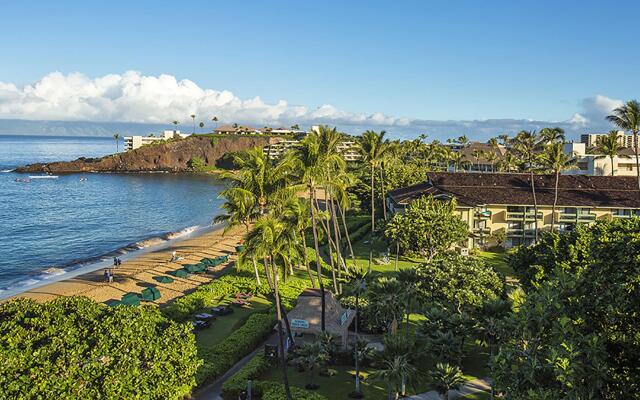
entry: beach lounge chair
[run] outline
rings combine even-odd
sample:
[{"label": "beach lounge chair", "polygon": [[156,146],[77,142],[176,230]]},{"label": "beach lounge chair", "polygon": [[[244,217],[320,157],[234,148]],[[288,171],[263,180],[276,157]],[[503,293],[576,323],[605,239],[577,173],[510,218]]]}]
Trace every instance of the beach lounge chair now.
[{"label": "beach lounge chair", "polygon": [[160,283],[164,283],[166,284],[174,282],[174,279],[168,276],[154,276],[153,279],[158,282]]},{"label": "beach lounge chair", "polygon": [[124,295],[123,295],[121,299],[121,304],[123,305],[138,306],[140,303],[140,297],[138,294],[134,293],[128,293]]},{"label": "beach lounge chair", "polygon": [[153,301],[159,299],[161,296],[160,291],[155,287],[149,287],[143,290],[142,289],[141,295],[142,299],[146,301]]},{"label": "beach lounge chair", "polygon": [[184,269],[180,269],[172,272],[175,277],[182,278],[186,278],[190,275],[188,271]]}]

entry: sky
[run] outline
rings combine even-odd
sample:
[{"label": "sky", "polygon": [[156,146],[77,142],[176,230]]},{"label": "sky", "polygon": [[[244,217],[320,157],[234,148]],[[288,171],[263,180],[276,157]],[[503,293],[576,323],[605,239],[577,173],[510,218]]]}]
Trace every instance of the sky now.
[{"label": "sky", "polygon": [[175,119],[187,121],[191,112],[209,123],[209,116],[218,116],[223,121],[261,126],[299,123],[304,126],[321,123],[333,124],[344,130],[383,129],[405,138],[425,133],[435,138],[463,134],[480,137],[551,125],[561,126],[573,134],[611,129],[603,117],[622,102],[640,96],[637,17],[640,12],[640,1],[620,1],[613,4],[603,1],[321,1],[181,1],[37,2],[25,0],[0,4],[0,46],[3,56],[0,65],[0,119],[160,123]]}]

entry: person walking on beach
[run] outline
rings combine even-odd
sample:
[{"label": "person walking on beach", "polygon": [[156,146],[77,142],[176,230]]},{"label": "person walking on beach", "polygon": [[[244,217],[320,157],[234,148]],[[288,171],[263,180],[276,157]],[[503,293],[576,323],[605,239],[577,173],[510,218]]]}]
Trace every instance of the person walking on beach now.
[{"label": "person walking on beach", "polygon": [[108,269],[105,269],[104,272],[104,281],[107,282],[110,280],[110,274]]}]

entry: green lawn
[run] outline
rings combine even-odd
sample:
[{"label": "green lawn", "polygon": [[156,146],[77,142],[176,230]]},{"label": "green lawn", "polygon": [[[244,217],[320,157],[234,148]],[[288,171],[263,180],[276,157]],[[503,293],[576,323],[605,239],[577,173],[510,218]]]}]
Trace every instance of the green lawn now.
[{"label": "green lawn", "polygon": [[[330,368],[336,370],[337,374],[331,377],[324,377],[316,375],[315,382],[320,385],[317,393],[323,395],[329,399],[334,400],[348,399],[348,394],[355,389],[355,369],[350,366],[331,366]],[[363,369],[360,374],[364,378],[361,382],[361,389],[366,399],[385,399],[387,395],[384,384],[375,381],[368,376],[373,370]],[[305,372],[298,372],[297,367],[288,367],[288,377],[291,385],[303,388],[306,384],[311,382],[309,373]],[[272,368],[258,379],[282,382],[282,371],[280,367]],[[421,393],[428,390],[424,383],[424,379],[422,383],[418,383],[416,388],[408,384],[407,391],[411,394]]]},{"label": "green lawn", "polygon": [[[372,270],[384,273],[391,273],[395,272],[395,248],[388,250],[386,244],[382,241],[378,240],[373,242],[373,257]],[[362,269],[367,270],[369,263],[369,237],[365,237],[360,241],[353,243],[353,248],[357,266]],[[421,261],[400,255],[398,262],[398,269],[403,269],[413,267]],[[387,264],[382,264],[383,254],[389,250],[389,263]],[[350,260],[350,255],[348,254]]]},{"label": "green lawn", "polygon": [[[233,306],[234,312],[228,315],[217,317],[217,319],[211,322],[211,326],[196,333],[196,340],[198,348],[209,348],[215,345],[231,334],[235,329],[243,324],[250,315],[256,312],[262,311],[271,306],[270,301],[263,297],[257,296],[252,298],[250,307],[237,307]],[[227,304],[230,299],[224,299],[218,304]],[[203,312],[208,312],[209,308],[201,310]]]},{"label": "green lawn", "polygon": [[511,267],[507,263],[506,258],[507,254],[503,252],[502,253],[490,252],[480,252],[479,257],[485,260],[486,263],[497,271],[503,274],[508,277],[516,278],[515,273]]}]

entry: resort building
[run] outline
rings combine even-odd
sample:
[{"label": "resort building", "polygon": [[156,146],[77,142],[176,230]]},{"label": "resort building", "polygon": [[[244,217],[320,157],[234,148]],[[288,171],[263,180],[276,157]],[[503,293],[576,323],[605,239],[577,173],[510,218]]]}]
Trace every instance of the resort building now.
[{"label": "resort building", "polygon": [[613,161],[608,157],[598,154],[593,147],[589,147],[586,143],[572,143],[567,143],[563,146],[566,154],[573,155],[577,160],[576,168],[566,170],[562,173],[574,175],[576,174],[587,175],[612,175],[612,167],[614,176],[636,176],[635,150],[630,147],[623,148],[619,151],[618,155],[613,158]]},{"label": "resort building", "polygon": [[223,125],[214,129],[212,133],[219,134],[233,135],[244,134],[255,134],[260,135],[260,134],[283,135],[297,135],[304,134],[307,132],[297,129],[291,129],[282,127],[276,128],[265,127],[261,128],[255,128],[250,126],[244,125],[232,124],[234,125]]},{"label": "resort building", "polygon": [[125,151],[134,150],[141,147],[145,145],[151,144],[155,142],[168,140],[176,137],[185,138],[189,136],[189,134],[181,134],[179,130],[164,130],[160,136],[151,135],[147,136],[128,136],[124,137],[124,145]]},{"label": "resort building", "polygon": [[[589,148],[596,147],[602,138],[609,135],[605,133],[599,134],[582,134],[580,142],[585,144]],[[634,135],[627,134],[623,131],[618,131],[618,141],[623,147],[634,148]]]},{"label": "resort building", "polygon": [[[284,139],[276,143],[267,145],[263,149],[264,153],[268,155],[270,159],[277,159],[283,155],[288,150],[298,145],[301,141],[294,139]],[[343,156],[346,161],[350,162],[360,160],[361,155],[358,149],[358,145],[355,141],[345,140],[337,145],[337,149]]]},{"label": "resort building", "polygon": [[[456,152],[461,153],[461,168],[469,172],[494,172],[497,170],[496,166],[504,157],[507,152],[506,147],[499,145],[493,146],[487,143],[477,142],[471,142],[466,145],[458,148],[451,148]],[[452,169],[456,166],[450,165],[450,169]]]},{"label": "resort building", "polygon": [[[387,205],[392,212],[401,212],[416,198],[431,195],[439,199],[457,199],[457,213],[468,225],[470,234],[467,247],[495,245],[500,237],[504,238],[505,248],[531,243],[535,236],[535,221],[538,220],[538,231],[549,230],[551,226],[554,195],[555,175],[535,175],[534,179],[538,209],[535,214],[529,174],[509,173],[488,173],[482,174],[435,172],[429,174],[426,182],[387,192]],[[557,205],[555,213],[556,230],[570,231],[578,224],[588,224],[600,219],[640,217],[640,192],[635,177],[560,175]]]}]

